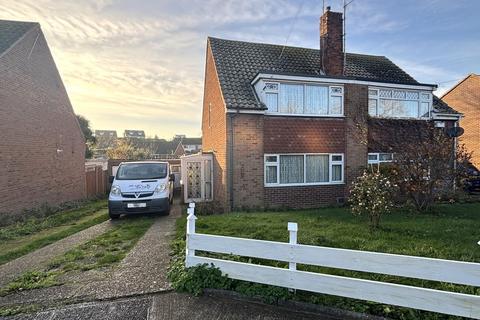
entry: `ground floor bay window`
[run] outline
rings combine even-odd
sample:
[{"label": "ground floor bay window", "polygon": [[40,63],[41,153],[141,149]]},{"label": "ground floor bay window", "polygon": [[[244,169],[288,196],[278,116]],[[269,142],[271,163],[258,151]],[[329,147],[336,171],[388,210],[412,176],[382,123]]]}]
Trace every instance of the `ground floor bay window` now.
[{"label": "ground floor bay window", "polygon": [[266,154],[264,159],[265,161],[265,186],[269,187],[274,186],[291,186],[312,185],[335,184],[343,183],[344,175],[344,158],[343,154],[309,154]]}]

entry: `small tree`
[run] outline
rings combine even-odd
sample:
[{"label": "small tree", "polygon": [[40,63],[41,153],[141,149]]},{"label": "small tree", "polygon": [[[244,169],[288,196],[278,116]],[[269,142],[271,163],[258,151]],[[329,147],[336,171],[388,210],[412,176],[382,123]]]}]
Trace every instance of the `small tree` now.
[{"label": "small tree", "polygon": [[430,210],[436,199],[443,194],[447,193],[456,188],[460,187],[464,177],[466,176],[468,166],[471,156],[462,145],[455,145],[454,139],[448,136],[445,131],[437,128],[430,128],[421,132],[411,141],[405,141],[397,146],[399,152],[395,153],[393,165],[397,173],[398,179],[397,183],[401,188],[402,192],[410,199],[418,212],[424,212]]},{"label": "small tree", "polygon": [[86,144],[85,155],[86,158],[91,158],[93,155],[92,148],[96,142],[96,140],[90,127],[90,121],[83,116],[81,115],[76,115],[77,119],[85,139]]},{"label": "small tree", "polygon": [[381,216],[390,212],[393,206],[393,192],[395,192],[396,186],[385,176],[379,172],[373,172],[365,171],[362,176],[358,177],[352,185],[351,192],[349,200],[351,205],[351,210],[354,215],[365,215],[369,217],[370,228],[375,229],[379,227]]},{"label": "small tree", "polygon": [[107,150],[106,153],[108,158],[112,159],[133,160],[140,160],[151,159],[153,154],[152,150],[148,148],[143,148],[135,146],[129,139],[118,139],[115,147]]}]

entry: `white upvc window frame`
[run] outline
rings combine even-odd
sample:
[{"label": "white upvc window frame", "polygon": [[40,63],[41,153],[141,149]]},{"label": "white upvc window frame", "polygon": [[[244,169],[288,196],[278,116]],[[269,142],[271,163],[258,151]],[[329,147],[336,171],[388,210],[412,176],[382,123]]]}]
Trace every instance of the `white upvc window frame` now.
[{"label": "white upvc window frame", "polygon": [[[432,115],[433,105],[433,94],[431,91],[421,90],[404,89],[380,87],[368,87],[368,114],[373,117],[381,118],[400,119],[410,119],[427,120],[431,119]],[[386,117],[379,115],[378,112],[380,105],[380,100],[384,99],[400,101],[413,101],[418,102],[418,108],[417,112],[420,113],[422,103],[429,103],[428,113],[427,117],[416,116],[418,117],[391,116]],[[384,97],[380,97],[380,90],[391,90],[392,92],[397,91],[404,91],[406,95],[409,92],[414,92],[418,94],[418,99],[397,98],[391,97],[386,98]],[[370,114],[370,100],[376,100],[376,111],[375,115]],[[376,92],[375,96],[370,94],[371,91]],[[428,95],[428,98],[424,98],[423,95]]]},{"label": "white upvc window frame", "polygon": [[[281,84],[286,84],[303,85],[303,106],[305,109],[305,98],[306,86],[315,86],[326,87],[328,91],[327,114],[303,113],[291,113],[277,112],[266,110],[265,114],[270,115],[286,116],[309,117],[344,117],[344,86],[341,84],[334,84],[314,82],[285,81],[284,81],[273,80],[269,81],[264,81],[260,94],[260,97],[263,103],[266,103],[266,94],[277,94],[277,108],[280,108],[280,100],[279,102]],[[341,97],[341,112],[337,114],[330,114],[330,110],[332,101],[332,97]],[[340,89],[340,92],[335,92],[336,89]],[[272,86],[276,86],[276,89],[270,87]]]},{"label": "white upvc window frame", "polygon": [[[345,161],[345,157],[343,153],[277,153],[275,154],[264,154],[264,187],[281,187],[304,186],[334,185],[344,184],[345,167],[344,163]],[[304,183],[280,183],[280,155],[293,156],[303,156],[303,172],[304,176],[303,179]],[[307,177],[306,168],[306,159],[308,155],[329,155],[329,182],[315,182],[309,183],[305,182]],[[267,183],[267,167],[276,167],[277,171],[276,170],[277,182],[275,183]],[[341,165],[341,180],[337,181],[332,181],[333,167],[335,165]],[[267,157],[276,157],[276,161],[267,162]],[[342,160],[332,160],[336,156],[340,156]]]},{"label": "white upvc window frame", "polygon": [[[379,152],[375,153],[368,153],[367,158],[367,160],[368,164],[375,164],[386,163],[390,163],[394,161],[394,155],[393,153],[385,152]],[[391,154],[392,158],[392,160],[380,160],[380,155],[382,154]],[[376,156],[376,158],[377,159],[373,160],[368,159],[369,156]]]}]

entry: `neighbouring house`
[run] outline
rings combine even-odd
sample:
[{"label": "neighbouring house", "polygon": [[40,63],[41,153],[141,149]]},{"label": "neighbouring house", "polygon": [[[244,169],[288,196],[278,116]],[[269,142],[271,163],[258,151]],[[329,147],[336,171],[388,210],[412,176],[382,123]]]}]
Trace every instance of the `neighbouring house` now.
[{"label": "neighbouring house", "polygon": [[116,130],[95,130],[95,141],[96,139],[95,145],[93,150],[94,156],[94,158],[98,158],[105,157],[106,155],[106,151],[107,149],[115,147],[117,139],[117,134]]},{"label": "neighbouring house", "polygon": [[124,133],[124,138],[137,138],[144,139],[145,137],[145,132],[142,130],[125,130]]},{"label": "neighbouring house", "polygon": [[454,86],[442,96],[442,100],[450,105],[463,115],[460,121],[460,126],[464,129],[464,133],[460,138],[460,143],[463,143],[468,151],[472,153],[472,164],[480,170],[480,75],[472,73],[458,83]]},{"label": "neighbouring house", "polygon": [[19,213],[25,209],[31,209],[46,203],[53,206],[69,201],[85,198],[85,141],[67,94],[39,23],[0,20],[0,165],[0,212]]},{"label": "neighbouring house", "polygon": [[174,141],[178,141],[178,143],[174,153],[176,156],[188,155],[200,152],[202,148],[202,138],[188,138],[184,136],[177,138],[178,136],[177,135],[175,139],[174,137]]},{"label": "neighbouring house", "polygon": [[428,129],[427,123],[435,122],[436,127],[453,126],[458,120],[460,115],[432,94],[437,85],[419,83],[386,57],[343,52],[343,22],[341,13],[333,12],[328,8],[320,18],[320,49],[315,49],[219,39],[210,37],[207,41],[204,96],[202,120],[202,152],[213,154],[213,200],[218,201],[225,209],[255,207],[282,207],[303,208],[342,203],[348,194],[349,184],[362,173],[367,163],[391,161],[395,151],[387,146],[389,135],[395,135],[397,127],[410,128],[412,132]]}]

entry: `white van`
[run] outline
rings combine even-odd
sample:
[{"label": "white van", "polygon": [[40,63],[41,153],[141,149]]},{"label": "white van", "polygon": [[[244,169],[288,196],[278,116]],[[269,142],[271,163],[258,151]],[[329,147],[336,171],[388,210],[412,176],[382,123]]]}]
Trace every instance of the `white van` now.
[{"label": "white van", "polygon": [[120,164],[115,176],[110,177],[111,187],[108,202],[109,215],[111,219],[115,219],[119,218],[121,214],[126,214],[152,212],[163,212],[169,214],[170,206],[173,201],[173,187],[175,176],[171,174],[168,162],[152,161],[140,161],[138,162],[125,162]]}]

